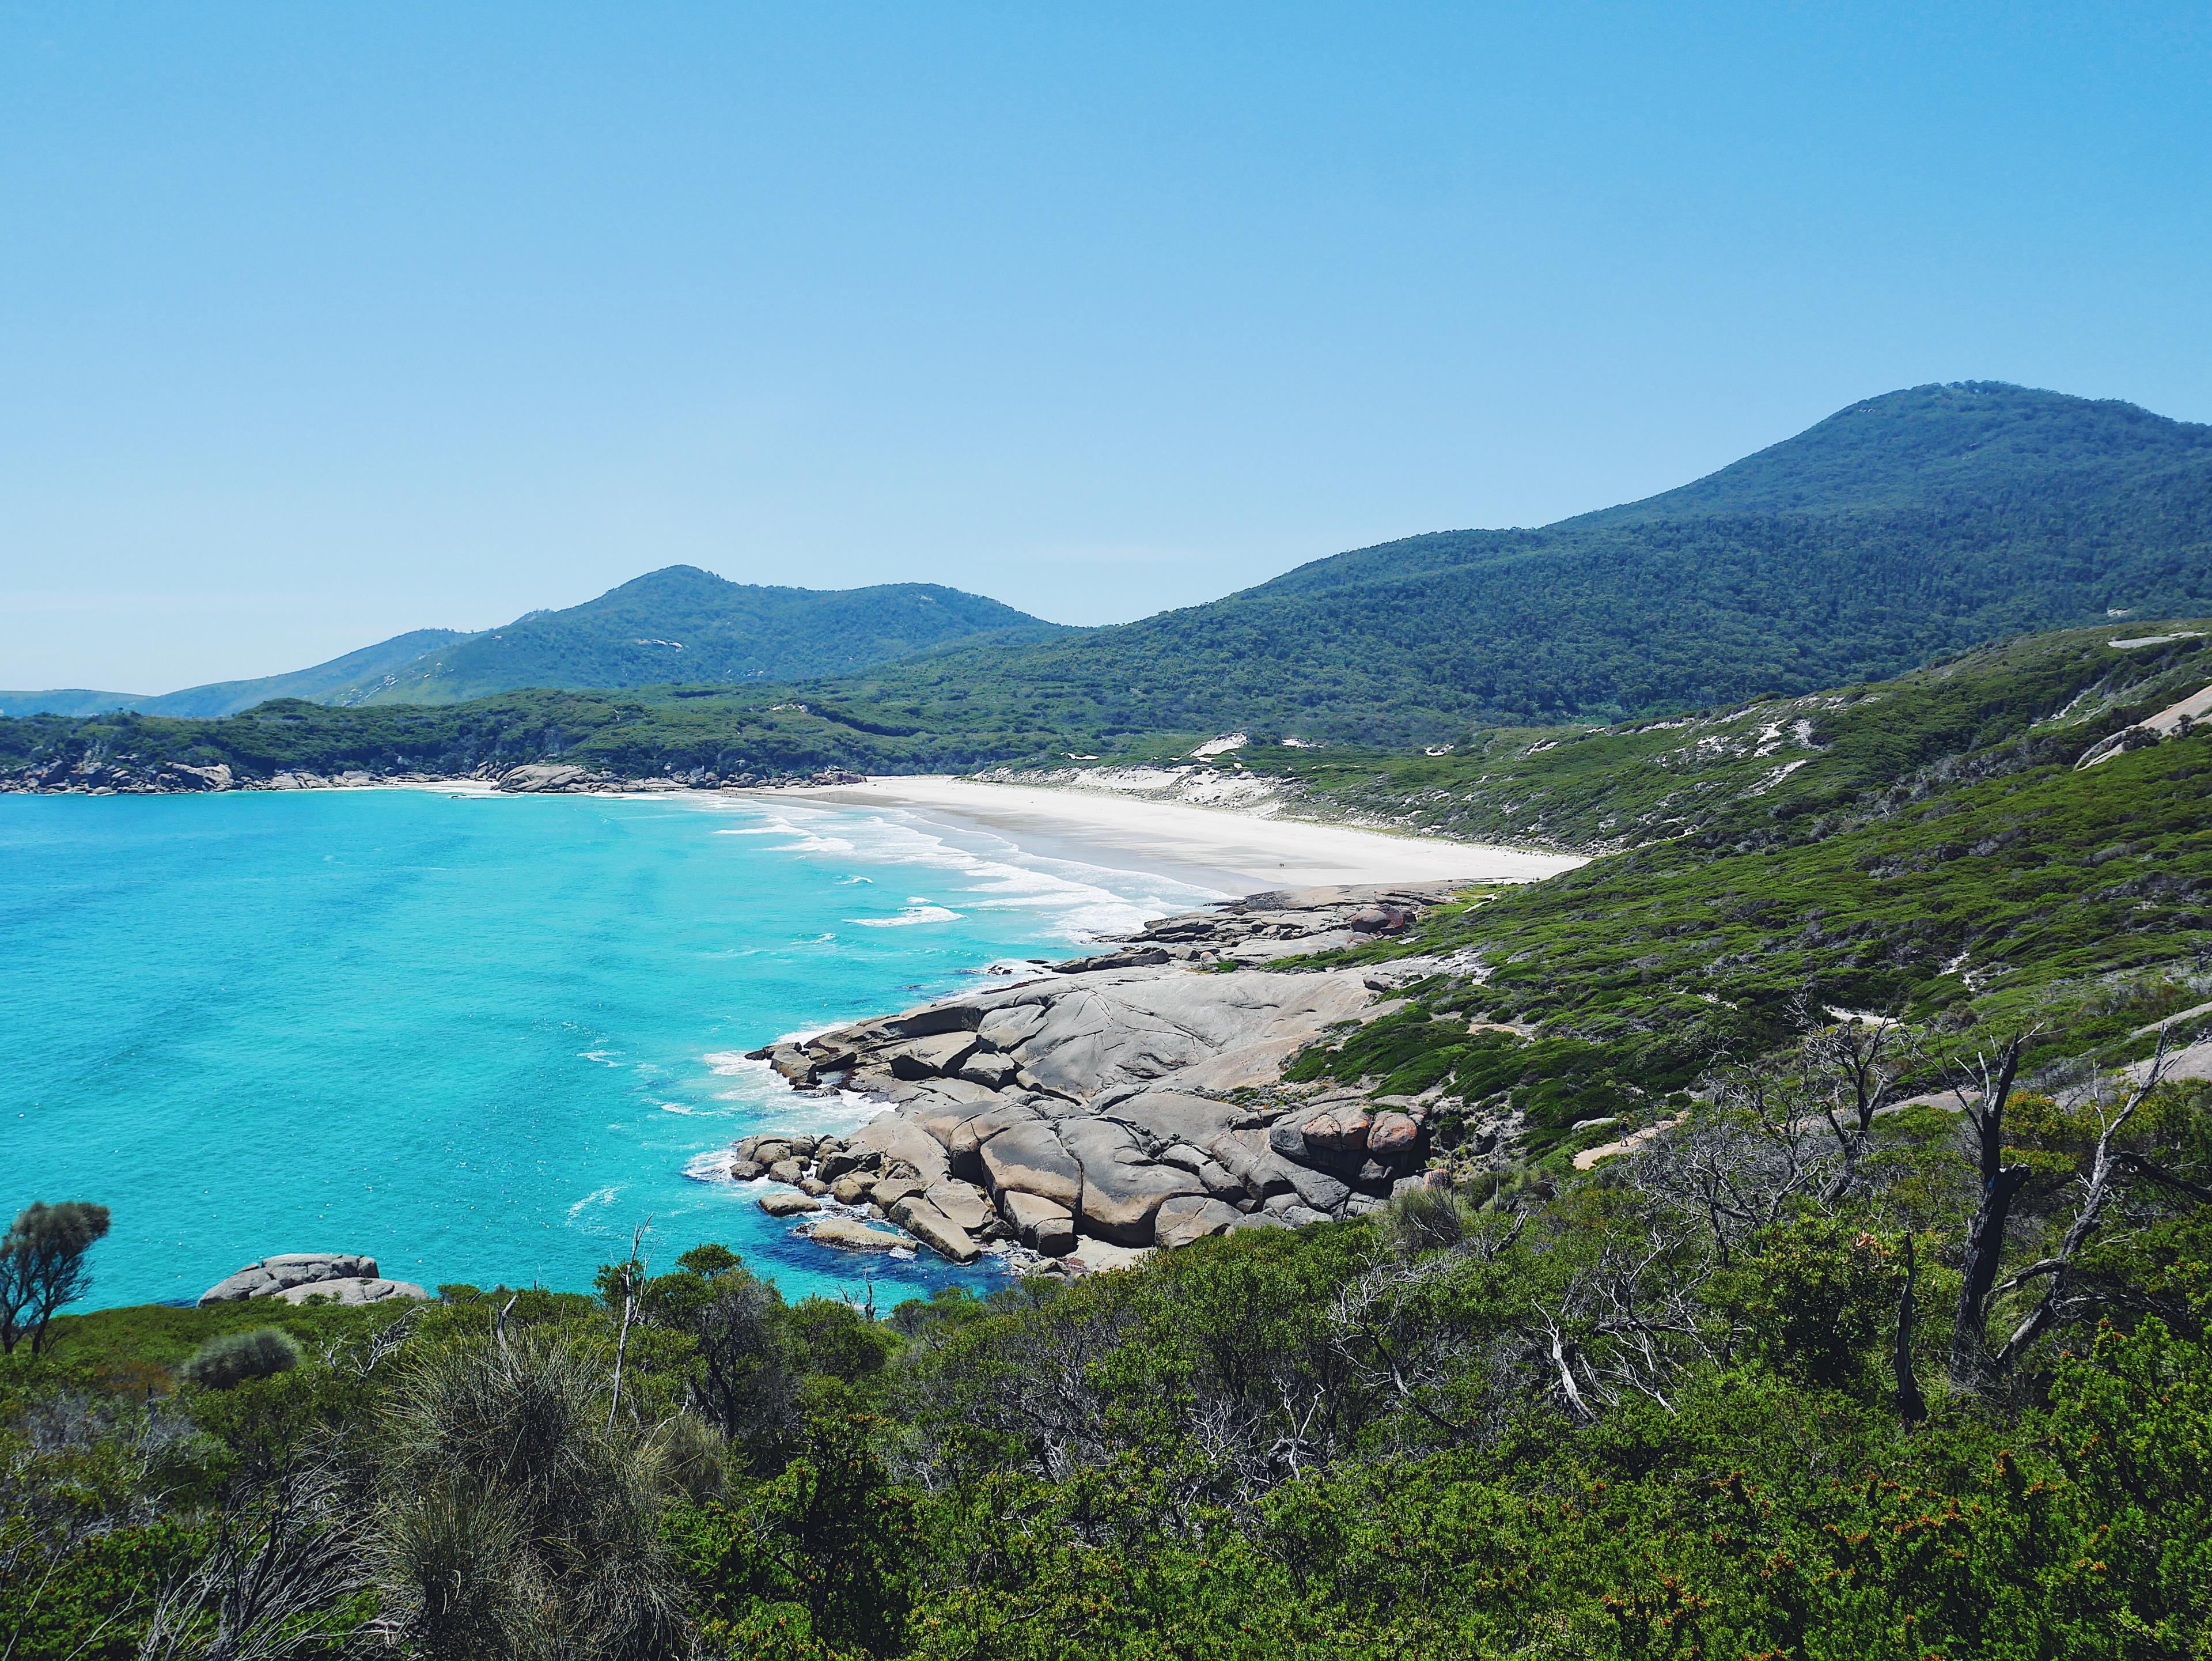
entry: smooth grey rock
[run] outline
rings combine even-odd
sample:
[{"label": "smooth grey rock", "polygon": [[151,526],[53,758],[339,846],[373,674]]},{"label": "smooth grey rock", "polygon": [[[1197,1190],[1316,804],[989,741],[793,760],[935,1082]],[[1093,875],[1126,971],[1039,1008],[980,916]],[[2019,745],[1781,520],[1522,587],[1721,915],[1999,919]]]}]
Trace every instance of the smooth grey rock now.
[{"label": "smooth grey rock", "polygon": [[926,1199],[915,1195],[902,1200],[890,1210],[890,1219],[941,1256],[960,1264],[973,1262],[981,1250],[969,1235]]},{"label": "smooth grey rock", "polygon": [[1248,1195],[1261,1200],[1293,1189],[1295,1165],[1273,1151],[1267,1140],[1257,1132],[1230,1132],[1214,1140],[1207,1147],[1218,1162],[1243,1184]]},{"label": "smooth grey rock", "polygon": [[540,793],[562,790],[574,784],[587,782],[592,776],[586,768],[566,764],[532,763],[514,768],[501,775],[495,788],[504,793]]},{"label": "smooth grey rock", "polygon": [[789,1186],[797,1186],[802,1179],[804,1173],[798,1159],[794,1158],[785,1158],[769,1165],[767,1174],[771,1181]]},{"label": "smooth grey rock", "polygon": [[817,1244],[848,1250],[887,1251],[908,1244],[903,1236],[853,1218],[842,1216],[826,1216],[815,1222],[807,1232],[807,1238]]},{"label": "smooth grey rock", "polygon": [[985,1229],[993,1220],[993,1210],[987,1196],[975,1186],[957,1179],[950,1179],[930,1185],[922,1196],[942,1214],[971,1235]]},{"label": "smooth grey rock", "polygon": [[1001,1053],[983,1050],[980,1047],[958,1067],[957,1076],[996,1092],[1012,1082],[1020,1068],[1014,1059]]},{"label": "smooth grey rock", "polygon": [[1177,1196],[1162,1202],[1154,1221],[1156,1244],[1164,1248],[1177,1248],[1212,1234],[1225,1232],[1239,1220],[1241,1214],[1218,1200],[1208,1197]]},{"label": "smooth grey rock", "polygon": [[1011,1190],[1042,1196],[1073,1211],[1080,1202],[1084,1180],[1082,1166],[1047,1123],[1033,1121],[1009,1126],[981,1145],[980,1154],[993,1191],[1002,1196]]},{"label": "smooth grey rock", "polygon": [[887,1166],[890,1160],[903,1160],[933,1183],[951,1174],[949,1159],[944,1146],[910,1120],[897,1113],[884,1113],[867,1122],[847,1139],[847,1153],[860,1155],[873,1153],[882,1155]]},{"label": "smooth grey rock", "polygon": [[1351,1196],[1352,1191],[1348,1184],[1325,1172],[1306,1166],[1291,1164],[1287,1167],[1291,1186],[1300,1201],[1317,1212],[1331,1215],[1339,1210]]},{"label": "smooth grey rock", "polygon": [[951,1074],[977,1046],[974,1033],[957,1031],[919,1038],[878,1052],[895,1076],[911,1081]]},{"label": "smooth grey rock", "polygon": [[291,1253],[273,1256],[246,1266],[205,1291],[198,1300],[199,1305],[279,1294],[293,1287],[345,1280],[373,1281],[381,1278],[374,1258],[355,1254]]},{"label": "smooth grey rock", "polygon": [[1157,1142],[1185,1142],[1200,1149],[1234,1124],[1240,1116],[1240,1110],[1225,1104],[1185,1092],[1158,1089],[1143,1091],[1106,1107],[1103,1116],[1129,1126]]},{"label": "smooth grey rock", "polygon": [[787,1189],[775,1191],[763,1196],[757,1201],[760,1209],[770,1216],[781,1218],[819,1211],[823,1208],[820,1201],[810,1196]]},{"label": "smooth grey rock", "polygon": [[977,1030],[979,1037],[1000,1051],[1010,1051],[1036,1031],[1044,1019],[1044,1008],[1036,1005],[1018,1005],[995,1009],[984,1016]]},{"label": "smooth grey rock", "polygon": [[1120,1244],[1143,1245],[1153,1243],[1153,1218],[1163,1202],[1173,1196],[1205,1193],[1194,1173],[1146,1159],[1127,1128],[1112,1122],[1073,1120],[1060,1126],[1061,1139],[1083,1167],[1084,1184],[1078,1213],[1083,1228]]},{"label": "smooth grey rock", "polygon": [[1042,1196],[1010,1189],[1000,1196],[1000,1210],[1021,1241],[1046,1256],[1062,1256],[1074,1245],[1075,1232],[1073,1218],[1068,1208]]},{"label": "smooth grey rock", "polygon": [[395,1300],[428,1301],[433,1295],[417,1284],[380,1278],[345,1277],[297,1285],[273,1294],[282,1300],[297,1306],[317,1299],[343,1305],[358,1305]]}]

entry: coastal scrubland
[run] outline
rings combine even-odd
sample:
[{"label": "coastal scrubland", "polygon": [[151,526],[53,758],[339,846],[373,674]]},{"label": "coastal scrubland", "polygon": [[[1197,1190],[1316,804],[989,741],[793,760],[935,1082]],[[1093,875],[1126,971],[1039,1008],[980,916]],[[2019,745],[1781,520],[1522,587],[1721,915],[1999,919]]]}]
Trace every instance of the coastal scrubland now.
[{"label": "coastal scrubland", "polygon": [[[1525,1171],[1474,1188],[1415,1192],[1358,1221],[1211,1239],[1121,1273],[877,1309],[813,1299],[791,1305],[719,1247],[607,1266],[594,1293],[450,1287],[412,1312],[270,1303],[64,1317],[47,1354],[6,1367],[0,1628],[15,1656],[237,1655],[937,1657],[1403,1655],[2191,1656],[2212,1630],[2212,1376],[2204,1351],[2212,1099],[2194,1082],[2075,1104],[2014,1092],[2003,1159],[2021,1173],[1996,1292],[1958,1316],[1978,1193],[1954,1115],[1925,1108],[1882,1117],[1849,1159],[1826,1127],[1790,1128],[1833,1083],[1833,1057],[1810,1043],[1701,1105],[1690,1141],[1577,1176]],[[207,1341],[261,1329],[283,1366],[242,1378],[190,1365]],[[2076,1247],[2089,1191],[2120,1154],[2160,1175],[2133,1183]],[[2024,1348],[2007,1341],[2050,1293],[2057,1310]]]},{"label": "coastal scrubland", "polygon": [[[1759,791],[1774,756],[1736,756],[1681,827],[1537,885],[1468,891],[1406,933],[1322,959],[1417,971],[1396,1013],[1314,1043],[1287,1070],[1441,1110],[1432,1175],[1364,1217],[1210,1238],[1122,1270],[898,1305],[786,1300],[726,1250],[679,1241],[606,1267],[592,1289],[447,1287],[415,1311],[249,1303],[66,1315],[0,1368],[7,1523],[0,1525],[0,1632],[19,1657],[386,1653],[441,1656],[1424,1656],[2191,1657],[2212,1642],[2211,1083],[2157,1073],[2212,1022],[2204,910],[2212,732],[2151,735],[2141,719],[2199,672],[2194,643],[2121,649],[2064,638],[1984,654],[1837,704],[1800,795]],[[1681,783],[1629,733],[1582,741]]]},{"label": "coastal scrubland", "polygon": [[34,782],[132,758],[230,770],[457,774],[556,758],[632,777],[1175,758],[1232,724],[1252,741],[1206,764],[1266,784],[1297,812],[1595,854],[1542,884],[1467,887],[1402,931],[1267,969],[1371,967],[1395,1009],[1329,1029],[1287,1062],[1280,1085],[1423,1105],[1428,1168],[1364,1215],[1209,1238],[1125,1269],[899,1305],[789,1300],[719,1245],[651,1238],[588,1287],[449,1286],[416,1309],[249,1303],[64,1315],[0,1364],[0,1652],[14,1656],[856,1657],[2197,1657],[2212,1651],[2212,1096],[2203,1042],[2212,1031],[2212,730],[2165,713],[2212,683],[2203,581],[2207,436],[2127,408],[1974,386],[1880,399],[1680,493],[1539,532],[1468,533],[1344,556],[1197,613],[799,686],[520,692],[433,708],[274,703],[228,719],[0,721],[0,768]]}]

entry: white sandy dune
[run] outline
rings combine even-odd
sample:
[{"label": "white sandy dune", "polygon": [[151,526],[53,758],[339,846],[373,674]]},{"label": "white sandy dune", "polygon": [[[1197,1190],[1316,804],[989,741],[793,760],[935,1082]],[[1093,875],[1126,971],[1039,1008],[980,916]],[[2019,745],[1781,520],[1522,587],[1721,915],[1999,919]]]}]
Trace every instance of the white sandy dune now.
[{"label": "white sandy dune", "polygon": [[862,785],[808,789],[807,797],[844,805],[908,809],[925,818],[979,827],[1016,842],[1030,851],[1157,871],[1233,892],[1334,883],[1389,883],[1458,879],[1516,882],[1538,880],[1586,862],[1577,856],[1361,830],[1189,805],[1056,788],[981,782],[951,776],[876,776]]}]

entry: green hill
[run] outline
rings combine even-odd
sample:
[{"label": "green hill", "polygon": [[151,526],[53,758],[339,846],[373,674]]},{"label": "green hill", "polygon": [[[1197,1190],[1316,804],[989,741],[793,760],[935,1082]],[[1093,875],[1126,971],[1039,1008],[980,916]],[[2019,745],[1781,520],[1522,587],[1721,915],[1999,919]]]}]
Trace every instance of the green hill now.
[{"label": "green hill", "polygon": [[210,684],[133,702],[131,706],[145,714],[180,717],[225,715],[273,699],[293,698],[340,703],[362,703],[368,692],[390,683],[430,652],[472,637],[465,632],[443,630],[414,630],[307,669],[265,678]]},{"label": "green hill", "polygon": [[1006,708],[1091,750],[1146,733],[1229,730],[1385,744],[1461,738],[1471,727],[1658,714],[1893,675],[1946,652],[2006,636],[2124,613],[2174,615],[2212,611],[2212,428],[2170,421],[2136,408],[1988,382],[1899,391],[1853,406],[1787,441],[1669,494],[1534,530],[1437,532],[1335,556],[1212,604],[1022,646],[951,650],[847,680],[846,695],[891,706]]},{"label": "green hill", "polygon": [[270,677],[210,684],[153,697],[82,691],[0,693],[0,715],[92,715],[128,707],[146,715],[185,718],[224,716],[279,698],[337,705],[455,703],[522,688],[623,688],[678,683],[707,684],[792,680],[847,673],[978,636],[1036,640],[1058,628],[990,599],[932,584],[896,584],[837,591],[737,584],[694,567],[674,566],[645,575],[578,607],[534,612],[501,628],[477,632],[416,630],[303,670]]},{"label": "green hill", "polygon": [[424,654],[407,670],[343,703],[452,703],[521,687],[598,688],[784,681],[847,673],[979,635],[1036,639],[1056,627],[993,599],[935,585],[908,583],[836,591],[736,584],[692,566],[672,566],[635,579],[582,605],[532,615]]},{"label": "green hill", "polygon": [[18,717],[41,715],[62,716],[88,716],[138,706],[149,701],[132,695],[82,689],[51,689],[43,691],[0,691],[0,716]]}]

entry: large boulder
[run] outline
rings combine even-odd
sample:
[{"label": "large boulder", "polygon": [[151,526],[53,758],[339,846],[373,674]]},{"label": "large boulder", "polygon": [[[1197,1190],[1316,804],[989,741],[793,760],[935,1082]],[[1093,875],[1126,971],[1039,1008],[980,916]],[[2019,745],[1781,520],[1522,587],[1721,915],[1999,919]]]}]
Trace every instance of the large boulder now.
[{"label": "large boulder", "polygon": [[1273,1151],[1268,1137],[1256,1131],[1228,1132],[1209,1142],[1206,1150],[1218,1163],[1242,1183],[1248,1196],[1260,1201],[1293,1189],[1296,1165]]},{"label": "large boulder", "polygon": [[887,1112],[871,1119],[845,1140],[844,1153],[865,1161],[867,1154],[881,1154],[886,1170],[893,1161],[904,1161],[931,1183],[951,1175],[945,1147],[913,1121],[901,1114]]},{"label": "large boulder", "polygon": [[1104,1107],[1103,1116],[1127,1125],[1156,1143],[1184,1142],[1201,1148],[1234,1125],[1241,1116],[1240,1110],[1208,1098],[1166,1088],[1141,1091]]},{"label": "large boulder", "polygon": [[807,1237],[817,1244],[848,1250],[884,1251],[902,1248],[908,1244],[904,1237],[851,1217],[831,1215],[817,1220],[807,1231]]},{"label": "large boulder", "polygon": [[1010,1125],[981,1144],[980,1156],[993,1191],[1002,1196],[1010,1190],[1047,1197],[1073,1212],[1080,1202],[1084,1182],[1083,1168],[1048,1123],[1033,1121]]},{"label": "large boulder", "polygon": [[295,1253],[276,1255],[246,1265],[206,1291],[197,1299],[200,1305],[276,1295],[294,1288],[346,1280],[371,1281],[381,1279],[375,1258],[356,1254]]},{"label": "large boulder", "polygon": [[1388,1164],[1402,1164],[1416,1156],[1422,1130],[1419,1123],[1407,1113],[1387,1111],[1376,1115],[1366,1134],[1365,1150],[1373,1159]]},{"label": "large boulder", "polygon": [[1164,1200],[1177,1195],[1204,1195],[1204,1187],[1194,1174],[1176,1166],[1155,1163],[1146,1157],[1126,1127],[1109,1120],[1072,1121],[1061,1126],[1061,1138],[1082,1166],[1084,1182],[1078,1212],[1085,1231],[1121,1244],[1144,1245],[1153,1244],[1155,1214]]},{"label": "large boulder", "polygon": [[957,1074],[960,1066],[976,1048],[977,1041],[973,1032],[957,1031],[917,1038],[878,1051],[878,1057],[898,1078],[911,1081]]},{"label": "large boulder", "polygon": [[928,1186],[922,1197],[949,1220],[971,1235],[985,1229],[993,1220],[994,1212],[987,1195],[971,1184],[957,1179],[948,1179]]},{"label": "large boulder", "polygon": [[1046,1256],[1062,1256],[1074,1247],[1076,1236],[1074,1220],[1068,1208],[1042,1196],[1010,1189],[1000,1196],[1000,1211],[1022,1242]]},{"label": "large boulder", "polygon": [[761,1196],[757,1202],[760,1209],[772,1217],[781,1218],[820,1211],[823,1208],[821,1201],[805,1194],[787,1189],[779,1189]]},{"label": "large boulder", "polygon": [[541,763],[520,765],[501,774],[495,786],[499,791],[512,793],[540,793],[564,791],[573,785],[590,781],[592,775],[583,767],[563,764]]},{"label": "large boulder", "polygon": [[1180,1247],[1212,1234],[1226,1232],[1241,1220],[1242,1213],[1217,1199],[1180,1196],[1164,1200],[1155,1217],[1156,1244],[1164,1248]]},{"label": "large boulder", "polygon": [[968,1233],[925,1198],[915,1195],[902,1200],[890,1210],[892,1220],[940,1255],[957,1263],[972,1262],[980,1254],[980,1249]]}]

